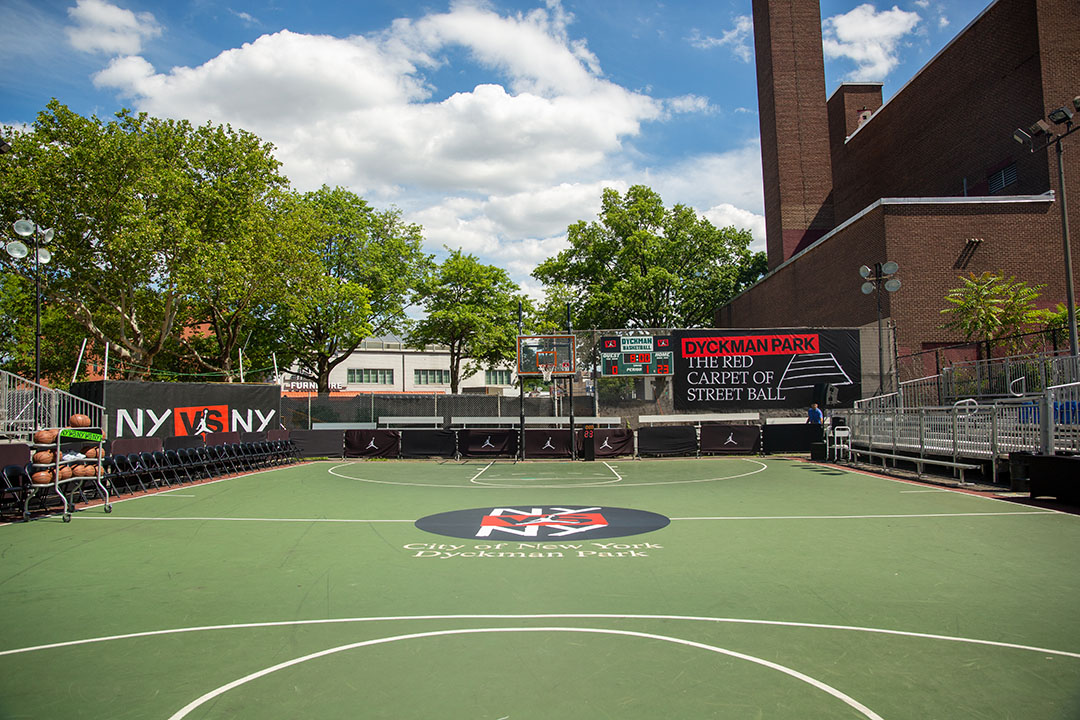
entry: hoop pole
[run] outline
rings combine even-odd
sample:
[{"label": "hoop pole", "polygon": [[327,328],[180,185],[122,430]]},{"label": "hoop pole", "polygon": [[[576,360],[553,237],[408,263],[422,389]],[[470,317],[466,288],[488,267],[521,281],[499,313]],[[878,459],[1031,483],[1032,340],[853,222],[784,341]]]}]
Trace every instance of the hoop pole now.
[{"label": "hoop pole", "polygon": [[517,343],[519,356],[518,360],[519,404],[519,442],[518,455],[522,462],[525,458],[525,403],[524,378],[520,373],[520,348],[522,331],[523,315],[523,303],[519,298],[518,309],[518,336]]},{"label": "hoop pole", "polygon": [[[572,363],[568,380],[569,419],[571,435],[571,460],[577,460],[576,446],[574,404],[573,386],[574,376],[576,369]],[[571,338],[574,338],[571,317],[570,303],[567,303],[566,308],[567,331]],[[576,357],[576,347],[572,346],[570,354],[571,358]],[[571,343],[576,346],[576,339],[571,339]]]}]

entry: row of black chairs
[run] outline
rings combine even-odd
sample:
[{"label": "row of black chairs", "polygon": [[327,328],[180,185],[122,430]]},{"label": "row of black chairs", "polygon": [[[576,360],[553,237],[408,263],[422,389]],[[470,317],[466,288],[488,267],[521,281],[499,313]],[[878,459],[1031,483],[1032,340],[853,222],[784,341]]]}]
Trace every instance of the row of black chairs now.
[{"label": "row of black chairs", "polygon": [[[176,485],[295,462],[300,459],[300,451],[291,440],[270,440],[110,455],[102,459],[102,481],[113,495],[137,492]],[[21,513],[32,488],[30,477],[32,465],[9,465],[3,468],[3,484],[0,488],[0,515],[16,509]],[[99,491],[91,477],[74,488],[75,501],[84,502],[97,498]],[[46,510],[51,502],[60,502],[55,494],[37,492],[33,498],[42,510]]]}]

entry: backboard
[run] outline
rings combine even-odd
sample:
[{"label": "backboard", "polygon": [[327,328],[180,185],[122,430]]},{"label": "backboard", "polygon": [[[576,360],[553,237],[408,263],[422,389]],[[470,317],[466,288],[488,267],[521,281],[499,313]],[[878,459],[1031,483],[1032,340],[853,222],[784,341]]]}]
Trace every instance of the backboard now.
[{"label": "backboard", "polygon": [[544,335],[540,336],[517,336],[517,373],[521,376],[542,376],[539,362],[550,362],[554,358],[555,368],[553,373],[554,377],[573,375],[576,370],[576,338],[572,335]]}]

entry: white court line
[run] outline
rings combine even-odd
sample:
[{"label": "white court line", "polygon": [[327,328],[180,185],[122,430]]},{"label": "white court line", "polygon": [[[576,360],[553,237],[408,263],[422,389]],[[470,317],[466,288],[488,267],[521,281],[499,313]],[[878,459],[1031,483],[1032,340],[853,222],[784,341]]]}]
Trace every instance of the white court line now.
[{"label": "white court line", "polygon": [[630,614],[564,613],[560,614],[462,614],[440,615],[387,616],[276,621],[199,626],[148,631],[59,642],[0,651],[0,657],[44,650],[129,639],[211,631],[379,622],[444,620],[537,620],[560,619],[649,620],[680,621],[846,631],[962,643],[1006,649],[1027,651],[1080,659],[1080,653],[1020,644],[927,633],[857,626],[811,623],[805,622],[698,616]]},{"label": "white court line", "polygon": [[934,493],[947,493],[951,491],[944,489],[933,489],[931,490],[916,490],[900,491],[900,494],[911,494]]},{"label": "white court line", "polygon": [[[1040,515],[1053,516],[1059,513],[1038,510],[1032,511],[965,513],[891,514],[865,515],[806,515],[784,516],[724,516],[672,517],[671,521],[733,521],[756,520],[762,521],[777,520],[848,520],[871,519],[917,519],[947,517],[989,517],[1023,515]],[[207,516],[175,517],[124,516],[108,515],[91,515],[79,514],[72,517],[79,520],[154,521],[192,521],[205,522],[212,521],[235,522],[330,523],[415,523],[415,520],[399,519],[314,518],[211,517]]]},{"label": "white court line", "polygon": [[615,476],[620,482],[623,480],[622,476],[607,462],[605,460],[603,463]]},{"label": "white court line", "polygon": [[73,518],[80,520],[126,520],[149,521],[196,521],[203,522],[212,521],[235,522],[271,522],[296,523],[414,523],[414,520],[379,519],[345,519],[323,518],[275,518],[241,517],[232,518],[226,517],[160,517],[100,515],[74,515]]},{"label": "white court line", "polygon": [[[546,486],[531,486],[530,489],[546,489],[589,488],[607,484],[615,487],[635,488],[639,487],[702,483],[736,479],[761,473],[768,469],[768,465],[756,459],[744,458],[733,458],[737,460],[752,463],[759,466],[750,471],[733,475],[686,480],[676,480],[645,482],[624,482],[620,484],[617,479],[606,483],[566,484]],[[341,468],[351,467],[360,464],[355,461],[336,465],[327,469],[328,474],[348,480],[377,484],[431,488],[437,487],[463,489],[480,489],[461,484],[429,483],[388,480],[378,480],[369,478],[349,476],[336,471]],[[513,485],[498,485],[490,483],[477,482],[473,484],[489,488],[520,489],[522,487]]]},{"label": "white court line", "polygon": [[713,520],[718,521],[741,520],[819,520],[878,519],[909,519],[951,517],[974,517],[1024,515],[1055,515],[1056,513],[1045,511],[1017,511],[1010,512],[937,513],[919,514],[882,514],[860,515],[818,515],[796,516],[730,516],[669,518],[673,521],[680,520]]},{"label": "white court line", "polygon": [[715,646],[683,639],[649,633],[601,628],[549,627],[510,627],[506,628],[474,628],[434,631],[379,638],[347,644],[313,653],[268,667],[240,678],[206,693],[170,716],[169,720],[181,720],[201,706],[233,689],[276,672],[311,660],[354,649],[399,641],[431,637],[496,633],[545,632],[588,633],[634,637],[662,641],[704,650],[753,663],[780,672],[805,683],[838,699],[870,720],[884,720],[879,715],[846,694],[812,677],[788,667],[760,658]]},{"label": "white court line", "polygon": [[487,465],[478,472],[470,479],[470,483],[475,482],[477,478],[494,465],[495,461],[493,460]]}]

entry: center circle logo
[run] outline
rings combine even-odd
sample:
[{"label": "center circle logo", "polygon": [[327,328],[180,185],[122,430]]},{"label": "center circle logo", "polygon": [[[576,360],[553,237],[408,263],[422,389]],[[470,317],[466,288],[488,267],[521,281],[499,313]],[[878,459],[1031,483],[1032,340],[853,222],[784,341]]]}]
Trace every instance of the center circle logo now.
[{"label": "center circle logo", "polygon": [[427,532],[451,537],[469,539],[512,539],[575,538],[584,539],[621,537],[651,532],[665,527],[671,522],[668,517],[648,511],[610,507],[571,505],[548,506],[519,505],[515,507],[490,507],[452,511],[427,516],[416,521],[414,526]]}]

